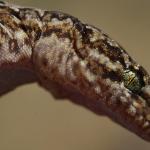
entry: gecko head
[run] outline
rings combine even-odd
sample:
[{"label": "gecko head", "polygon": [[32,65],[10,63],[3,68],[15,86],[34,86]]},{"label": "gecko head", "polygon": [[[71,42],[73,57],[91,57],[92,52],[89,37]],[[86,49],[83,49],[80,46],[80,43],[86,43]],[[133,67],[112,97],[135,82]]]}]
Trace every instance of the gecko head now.
[{"label": "gecko head", "polygon": [[[118,109],[116,115],[117,115],[122,118],[123,125],[126,122],[128,122],[126,127],[133,131],[141,137],[149,141],[150,141],[150,79],[149,75],[146,70],[142,67],[138,65],[139,66],[131,66],[123,70],[121,74],[120,85],[120,86],[115,85],[114,87],[118,87],[113,91],[112,95],[112,103],[109,104],[111,104],[116,100],[116,105]],[[122,104],[118,103],[118,105],[117,106],[117,102],[122,102],[120,103]],[[123,118],[122,115],[122,109],[123,111]]]}]

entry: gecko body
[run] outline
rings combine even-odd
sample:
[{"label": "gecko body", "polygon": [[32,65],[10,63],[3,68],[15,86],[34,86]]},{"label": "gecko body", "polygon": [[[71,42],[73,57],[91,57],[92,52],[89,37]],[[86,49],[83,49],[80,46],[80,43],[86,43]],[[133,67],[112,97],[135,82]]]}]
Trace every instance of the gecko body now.
[{"label": "gecko body", "polygon": [[[71,99],[72,99],[96,112],[100,112],[101,110],[113,120],[145,139],[150,141],[150,79],[149,75],[145,69],[130,57],[128,53],[114,40],[109,37],[105,32],[91,25],[85,24],[76,18],[65,13],[54,11],[46,11],[34,8],[26,8],[10,4],[6,2],[0,2],[0,65],[1,71],[0,76],[5,71],[9,79],[10,75],[10,72],[14,70],[14,73],[20,80],[12,84],[11,88],[7,89],[8,83],[2,83],[1,89],[5,90],[2,93],[12,89],[18,85],[28,82],[38,81],[43,87],[51,91],[63,91],[64,95],[70,95]],[[4,76],[0,81],[3,82]],[[57,96],[59,92],[56,93]]]}]

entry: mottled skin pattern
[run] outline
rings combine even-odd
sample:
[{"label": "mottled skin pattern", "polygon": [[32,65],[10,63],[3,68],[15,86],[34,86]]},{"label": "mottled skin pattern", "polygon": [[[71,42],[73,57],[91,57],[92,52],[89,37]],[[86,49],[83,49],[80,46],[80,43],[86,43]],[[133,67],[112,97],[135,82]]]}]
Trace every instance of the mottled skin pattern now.
[{"label": "mottled skin pattern", "polygon": [[9,4],[5,2],[0,2],[0,73],[0,85],[1,94],[5,93],[21,84],[29,82],[38,81],[40,85],[51,91],[56,97],[61,96],[68,96],[73,101],[89,108],[94,112],[107,114],[111,119],[119,123],[146,140],[150,141],[150,78],[147,72],[129,56],[126,52],[117,42],[113,40],[105,33],[103,31],[92,26],[81,22],[76,18],[61,12],[49,11],[45,11],[33,8],[26,8]]}]

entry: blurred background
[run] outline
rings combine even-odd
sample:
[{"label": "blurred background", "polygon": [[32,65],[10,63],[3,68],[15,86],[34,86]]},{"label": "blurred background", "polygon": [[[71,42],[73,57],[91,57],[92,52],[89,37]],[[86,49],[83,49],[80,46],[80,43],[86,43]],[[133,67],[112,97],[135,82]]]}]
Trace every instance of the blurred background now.
[{"label": "blurred background", "polygon": [[[0,98],[0,150],[47,150],[51,149],[56,150],[125,150],[130,149],[141,150],[150,150],[150,144],[141,139],[113,122],[107,117],[98,116],[90,111],[84,108],[74,104],[67,100],[55,100],[51,95],[51,94],[41,88],[36,84],[32,84],[28,85],[25,85],[18,88],[14,91]],[[131,56],[141,64],[150,72],[150,37],[149,39],[150,31],[150,1],[146,0],[78,0],[13,0],[7,1],[13,3],[20,5],[31,6],[51,10],[60,10],[78,17],[79,19],[102,29],[121,44],[128,52]]]}]

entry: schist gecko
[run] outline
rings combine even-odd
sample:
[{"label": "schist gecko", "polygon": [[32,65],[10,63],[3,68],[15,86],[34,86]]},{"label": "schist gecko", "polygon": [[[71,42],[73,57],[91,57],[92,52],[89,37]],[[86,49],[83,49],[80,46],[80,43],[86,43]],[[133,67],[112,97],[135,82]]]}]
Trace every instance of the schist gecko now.
[{"label": "schist gecko", "polygon": [[0,94],[2,95],[12,90],[16,87],[24,83],[37,82],[43,87],[51,92],[56,98],[61,97],[65,97],[69,98],[74,102],[82,105],[90,109],[94,112],[100,114],[104,114],[108,116],[114,121],[138,135],[144,139],[150,141],[150,77],[143,67],[134,61],[124,49],[117,42],[113,40],[103,31],[91,25],[85,24],[74,17],[64,13],[55,11],[49,11],[33,8],[29,8],[18,6],[1,1],[0,4]]}]

